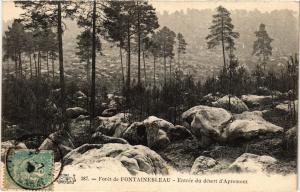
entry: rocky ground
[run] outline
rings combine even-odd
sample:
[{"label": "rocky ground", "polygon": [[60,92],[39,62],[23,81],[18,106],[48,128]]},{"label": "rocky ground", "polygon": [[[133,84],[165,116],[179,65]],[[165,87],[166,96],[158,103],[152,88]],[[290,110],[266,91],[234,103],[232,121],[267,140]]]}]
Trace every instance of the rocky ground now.
[{"label": "rocky ground", "polygon": [[[124,98],[110,94],[106,109],[103,114],[95,119],[95,126],[90,127],[88,112],[79,106],[67,109],[67,114],[70,121],[70,133],[59,131],[50,134],[48,138],[41,142],[39,149],[51,149],[55,151],[55,156],[57,161],[63,157],[63,163],[65,167],[80,169],[93,168],[111,172],[117,171],[121,173],[134,175],[141,174],[156,174],[167,175],[173,170],[183,173],[197,174],[210,173],[243,172],[262,172],[287,174],[296,172],[297,125],[290,120],[293,105],[286,98],[283,93],[274,96],[262,95],[244,95],[240,97],[231,97],[231,106],[228,105],[228,96],[214,96],[210,94],[205,97],[207,104],[195,106],[186,111],[182,115],[183,125],[175,125],[161,118],[151,116],[140,122],[130,122],[131,114],[119,112],[118,106]],[[2,143],[1,160],[5,159],[5,150],[15,144],[11,139]],[[28,148],[28,143],[18,143],[19,148]],[[86,97],[79,91],[76,96],[79,100]],[[299,101],[295,101],[296,107]],[[13,129],[12,126],[6,129]]]}]

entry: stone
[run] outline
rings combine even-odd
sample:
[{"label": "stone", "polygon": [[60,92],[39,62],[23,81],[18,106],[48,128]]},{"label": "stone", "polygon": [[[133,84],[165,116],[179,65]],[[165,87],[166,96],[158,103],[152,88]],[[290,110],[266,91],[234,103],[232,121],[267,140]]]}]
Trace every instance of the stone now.
[{"label": "stone", "polygon": [[[183,114],[184,119],[188,119],[190,117],[189,116],[193,116],[193,120],[191,123],[191,132],[197,137],[203,140],[205,138],[215,140],[219,140],[221,135],[223,132],[223,130],[231,120],[232,119],[232,115],[227,111],[225,109],[213,107],[203,106],[197,106],[192,108]],[[188,116],[187,114],[191,114]]]},{"label": "stone", "polygon": [[241,141],[248,141],[246,140],[257,138],[261,136],[278,136],[282,134],[283,132],[283,128],[273,124],[263,119],[262,114],[262,112],[256,111],[252,112],[245,112],[239,115],[235,115],[235,120],[227,126],[223,133],[222,137],[228,142],[233,142],[238,140]]},{"label": "stone", "polygon": [[284,148],[288,151],[286,152],[292,156],[296,156],[297,154],[297,144],[298,146],[297,139],[297,126],[295,126],[291,128],[285,132],[284,137]]},{"label": "stone", "polygon": [[214,102],[212,102],[212,106],[217,107],[223,108],[229,110],[234,113],[241,113],[249,110],[246,104],[241,100],[237,97],[235,96],[231,96],[230,99],[230,107],[229,104],[229,96],[227,95],[223,97]]},{"label": "stone", "polygon": [[271,166],[277,163],[277,160],[274,158],[270,156],[263,155],[261,156],[249,153],[244,153],[233,162],[229,167],[229,171],[234,172],[253,172],[251,173],[260,172],[264,172],[267,170],[268,166]]},{"label": "stone", "polygon": [[110,109],[106,109],[102,112],[102,116],[106,117],[110,117],[116,115],[117,113],[117,109],[115,108],[108,108]]},{"label": "stone", "polygon": [[66,132],[60,131],[52,133],[48,137],[50,138],[46,138],[41,145],[40,144],[39,150],[53,150],[54,152],[55,161],[62,159],[62,157],[68,153],[75,148],[71,138],[69,134]]},{"label": "stone", "polygon": [[190,138],[191,140],[192,138],[193,137],[191,132],[186,128],[185,127],[180,125],[176,125],[174,128],[170,128],[167,133],[170,140],[171,141],[173,142],[174,141],[182,140]]},{"label": "stone", "polygon": [[217,161],[212,158],[203,156],[199,156],[194,162],[190,172],[190,174],[199,175],[197,174],[202,174],[208,172],[215,167],[218,163]]},{"label": "stone", "polygon": [[87,110],[80,107],[72,107],[74,108],[70,108],[66,109],[66,115],[67,117],[72,119],[76,118],[81,115],[88,115],[88,114]]},{"label": "stone", "polygon": [[128,142],[124,139],[115,137],[107,136],[105,135],[100,132],[97,132],[92,135],[92,140],[93,144],[98,144],[115,143],[128,144]]},{"label": "stone", "polygon": [[252,95],[242,95],[241,98],[242,101],[245,102],[248,107],[256,107],[267,104],[272,102],[272,96],[268,96]]},{"label": "stone", "polygon": [[120,132],[128,127],[129,117],[130,119],[131,114],[127,113],[120,113],[110,117],[103,117],[99,116],[95,118],[96,131],[102,132],[104,134],[109,136],[113,136],[114,135],[116,130],[119,130]]},{"label": "stone", "polygon": [[293,102],[287,101],[283,103],[281,103],[275,106],[275,111],[279,112],[279,113],[284,115],[288,115],[292,112],[294,111],[294,104],[292,103],[296,103],[295,104],[296,111],[295,109],[296,112],[298,108],[298,100],[296,100]]},{"label": "stone", "polygon": [[[86,144],[78,148],[73,150],[65,156],[64,161],[64,166],[76,166],[80,165],[84,167],[87,166],[92,166],[100,162],[105,158],[110,161],[115,161],[110,166],[118,166],[118,169],[120,164],[114,165],[116,161],[120,162],[124,168],[128,169],[128,172],[134,175],[140,173],[167,175],[169,173],[166,162],[161,158],[158,154],[147,147],[141,145],[133,146],[126,144],[112,143],[107,144]],[[113,169],[115,167],[110,167]]]}]

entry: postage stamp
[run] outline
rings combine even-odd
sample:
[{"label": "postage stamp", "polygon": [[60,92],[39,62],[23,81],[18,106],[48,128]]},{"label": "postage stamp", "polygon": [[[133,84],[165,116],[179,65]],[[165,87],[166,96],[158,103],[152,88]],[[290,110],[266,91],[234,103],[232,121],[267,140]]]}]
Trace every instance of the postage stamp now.
[{"label": "postage stamp", "polygon": [[45,188],[49,187],[52,184],[54,175],[53,176],[54,168],[54,156],[52,150],[41,150],[41,151],[30,149],[16,149],[8,151],[6,159],[6,179],[5,183],[7,188],[20,188],[33,190]]}]

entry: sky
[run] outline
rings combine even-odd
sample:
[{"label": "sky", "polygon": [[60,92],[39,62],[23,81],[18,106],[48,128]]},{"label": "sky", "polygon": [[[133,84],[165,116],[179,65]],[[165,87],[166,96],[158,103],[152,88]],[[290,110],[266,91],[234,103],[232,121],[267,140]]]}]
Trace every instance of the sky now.
[{"label": "sky", "polygon": [[[256,9],[260,11],[265,12],[274,10],[279,9],[287,9],[292,10],[298,13],[299,9],[299,1],[279,0],[275,1],[267,0],[263,1],[259,0],[255,1],[245,0],[232,0],[228,1],[224,0],[220,1],[214,0],[207,1],[201,0],[149,0],[154,7],[155,7],[158,12],[162,13],[167,10],[170,14],[171,12],[183,10],[184,11],[188,9],[214,9],[218,6],[221,5],[230,10],[239,9],[253,10]],[[19,8],[15,7],[13,2],[8,0],[2,0],[2,17],[4,21],[12,20],[18,17],[23,11]]]}]

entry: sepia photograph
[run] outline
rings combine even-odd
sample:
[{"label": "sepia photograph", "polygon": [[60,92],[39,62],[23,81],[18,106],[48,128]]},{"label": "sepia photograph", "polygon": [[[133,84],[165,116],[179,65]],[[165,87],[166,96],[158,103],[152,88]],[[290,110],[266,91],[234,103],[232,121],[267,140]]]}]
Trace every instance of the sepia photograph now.
[{"label": "sepia photograph", "polygon": [[266,1],[244,0],[237,1],[165,0],[92,0],[88,1],[62,0],[25,0],[15,1],[3,0],[2,7],[1,134],[1,160],[0,185],[2,191],[29,190],[54,191],[102,191],[107,192],[120,191],[210,191],[293,192],[297,191],[298,109],[299,23],[299,1]]}]

